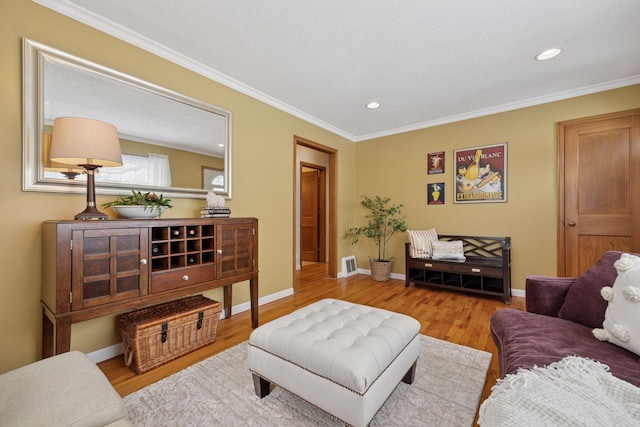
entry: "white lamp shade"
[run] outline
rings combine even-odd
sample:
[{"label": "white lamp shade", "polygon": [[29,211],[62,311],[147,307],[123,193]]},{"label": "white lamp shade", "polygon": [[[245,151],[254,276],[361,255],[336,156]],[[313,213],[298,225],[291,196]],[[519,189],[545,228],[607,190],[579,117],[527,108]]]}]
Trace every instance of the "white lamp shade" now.
[{"label": "white lamp shade", "polygon": [[50,159],[57,162],[76,165],[91,164],[110,167],[122,165],[121,149],[116,127],[110,124],[97,120],[73,117],[59,117],[54,120],[51,145]]}]

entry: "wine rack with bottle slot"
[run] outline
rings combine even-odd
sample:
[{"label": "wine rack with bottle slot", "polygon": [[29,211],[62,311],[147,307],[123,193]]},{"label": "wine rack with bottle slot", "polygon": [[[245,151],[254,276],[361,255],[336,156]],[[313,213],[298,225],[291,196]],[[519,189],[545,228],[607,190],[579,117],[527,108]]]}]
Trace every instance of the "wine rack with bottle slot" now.
[{"label": "wine rack with bottle slot", "polygon": [[463,242],[466,260],[426,259],[412,258],[409,243],[405,243],[406,267],[405,286],[408,287],[412,282],[418,286],[429,286],[464,292],[498,296],[502,297],[507,305],[510,301],[511,291],[511,267],[510,252],[511,246],[510,237],[489,237],[440,235],[439,239],[448,241],[459,240]]},{"label": "wine rack with bottle slot", "polygon": [[152,272],[174,269],[206,264],[213,264],[215,260],[215,227],[211,225],[195,225],[181,226],[153,227],[151,231],[152,235],[151,242],[151,258]]},{"label": "wine rack with bottle slot", "polygon": [[46,357],[70,350],[71,324],[103,316],[118,314],[216,288],[222,287],[225,317],[231,316],[232,284],[248,281],[251,307],[251,323],[254,328],[258,326],[258,223],[256,218],[217,218],[213,219],[164,219],[142,220],[76,221],[48,221],[43,224],[43,274],[42,287],[43,329],[42,356]]}]

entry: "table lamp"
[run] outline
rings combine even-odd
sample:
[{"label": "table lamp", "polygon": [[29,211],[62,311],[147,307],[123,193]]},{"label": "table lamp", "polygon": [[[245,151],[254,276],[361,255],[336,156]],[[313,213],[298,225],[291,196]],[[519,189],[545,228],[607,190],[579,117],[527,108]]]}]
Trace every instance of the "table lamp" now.
[{"label": "table lamp", "polygon": [[75,216],[75,220],[85,220],[94,219],[105,220],[109,217],[97,209],[95,199],[95,183],[94,174],[96,169],[100,167],[112,167],[122,165],[120,143],[115,126],[101,121],[91,119],[74,117],[59,117],[54,120],[51,145],[50,160],[61,163],[77,165],[86,170],[87,178],[87,205],[85,210]]}]

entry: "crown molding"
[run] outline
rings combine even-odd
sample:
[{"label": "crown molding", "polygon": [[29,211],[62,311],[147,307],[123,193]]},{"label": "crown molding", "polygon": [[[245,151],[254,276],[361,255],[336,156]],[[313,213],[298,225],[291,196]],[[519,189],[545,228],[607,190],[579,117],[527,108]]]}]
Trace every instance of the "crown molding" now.
[{"label": "crown molding", "polygon": [[379,132],[362,135],[358,136],[353,139],[354,143],[403,133],[451,123],[480,117],[544,104],[615,89],[640,84],[640,74],[630,77],[578,88],[510,103],[457,115],[449,116],[434,120],[423,122]]}]

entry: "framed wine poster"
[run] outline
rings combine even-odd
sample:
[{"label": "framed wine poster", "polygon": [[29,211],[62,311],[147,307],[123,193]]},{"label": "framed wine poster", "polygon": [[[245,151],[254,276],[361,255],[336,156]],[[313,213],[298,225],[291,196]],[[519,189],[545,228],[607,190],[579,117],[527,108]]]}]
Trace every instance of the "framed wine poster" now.
[{"label": "framed wine poster", "polygon": [[507,202],[507,142],[500,144],[454,150],[456,179],[455,180],[454,203],[474,203]]},{"label": "framed wine poster", "polygon": [[433,183],[427,184],[427,199],[428,205],[440,205],[444,204],[445,191],[444,193],[445,184],[443,183]]},{"label": "framed wine poster", "polygon": [[435,174],[440,174],[444,173],[445,155],[444,151],[441,152],[431,153],[428,154],[427,159],[428,167],[427,165],[428,175]]}]

